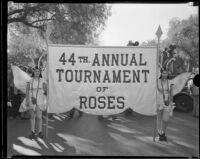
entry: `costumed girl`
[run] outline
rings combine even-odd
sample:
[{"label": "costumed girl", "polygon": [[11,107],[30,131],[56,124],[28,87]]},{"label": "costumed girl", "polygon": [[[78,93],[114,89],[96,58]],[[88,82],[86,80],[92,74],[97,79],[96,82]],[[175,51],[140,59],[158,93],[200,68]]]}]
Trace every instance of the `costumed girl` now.
[{"label": "costumed girl", "polygon": [[[42,70],[40,67],[40,61],[42,57],[43,56],[41,56],[38,61],[38,65],[35,65],[35,63],[33,59],[31,58],[34,65],[32,76],[32,78],[28,83],[27,81],[26,97],[22,103],[19,111],[24,111],[29,110],[30,116],[30,124],[31,132],[29,136],[30,139],[33,139],[37,137],[36,133],[37,134],[38,132],[38,137],[43,138],[44,138],[44,136],[42,132],[42,111],[45,111],[46,109],[46,102],[47,86],[46,82],[42,77]],[[35,51],[39,51],[38,49]],[[37,127],[37,131],[36,129]]]},{"label": "costumed girl", "polygon": [[167,141],[166,130],[170,117],[171,115],[172,117],[173,110],[175,107],[174,103],[173,102],[173,83],[172,85],[169,79],[169,72],[167,68],[168,64],[174,59],[170,59],[172,60],[168,61],[166,67],[163,68],[161,65],[161,74],[157,82],[157,92],[158,90],[157,97],[157,130],[159,138],[159,141]]}]

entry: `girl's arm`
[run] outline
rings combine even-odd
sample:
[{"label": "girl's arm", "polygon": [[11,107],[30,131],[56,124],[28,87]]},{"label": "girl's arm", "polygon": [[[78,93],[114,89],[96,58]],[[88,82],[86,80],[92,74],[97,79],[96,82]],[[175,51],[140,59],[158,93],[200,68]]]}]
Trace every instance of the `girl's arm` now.
[{"label": "girl's arm", "polygon": [[29,102],[30,90],[30,82],[27,82],[26,93],[26,105],[29,106]]},{"label": "girl's arm", "polygon": [[169,101],[170,99],[170,104],[173,105],[173,88],[174,84],[170,84],[170,94],[169,94],[170,96]]},{"label": "girl's arm", "polygon": [[43,88],[44,95],[47,95],[47,85],[44,81],[42,86]]}]

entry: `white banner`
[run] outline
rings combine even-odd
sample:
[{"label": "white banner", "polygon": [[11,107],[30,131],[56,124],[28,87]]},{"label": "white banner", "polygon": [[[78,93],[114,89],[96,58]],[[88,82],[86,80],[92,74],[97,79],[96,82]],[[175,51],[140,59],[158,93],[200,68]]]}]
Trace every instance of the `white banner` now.
[{"label": "white banner", "polygon": [[74,107],[84,112],[99,115],[107,115],[120,113],[129,107],[133,109],[133,111],[146,115],[156,115],[156,59],[157,51],[156,47],[105,47],[58,45],[49,45],[49,62],[48,60],[49,68],[49,113],[62,113],[68,111]]}]

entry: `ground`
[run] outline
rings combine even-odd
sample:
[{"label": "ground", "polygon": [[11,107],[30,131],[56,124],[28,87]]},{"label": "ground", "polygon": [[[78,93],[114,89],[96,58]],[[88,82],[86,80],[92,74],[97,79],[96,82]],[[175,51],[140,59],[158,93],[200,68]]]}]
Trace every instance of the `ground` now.
[{"label": "ground", "polygon": [[[68,118],[66,113],[54,115],[53,118],[48,120],[48,127],[47,139],[30,140],[28,137],[30,130],[29,120],[24,120],[16,119],[14,120],[8,119],[7,132],[7,151],[8,157],[15,155],[45,155],[82,156],[95,155],[100,156],[184,156],[188,157],[195,156],[199,156],[199,118],[192,117],[191,113],[175,112],[169,123],[167,132],[168,142],[153,141],[155,122],[155,117],[149,116],[145,116],[135,113],[124,115],[118,115],[119,120],[102,119],[92,115],[84,114],[80,118],[76,116],[72,119]],[[44,125],[46,122],[44,117],[44,119]],[[45,130],[45,126],[42,128]]]}]

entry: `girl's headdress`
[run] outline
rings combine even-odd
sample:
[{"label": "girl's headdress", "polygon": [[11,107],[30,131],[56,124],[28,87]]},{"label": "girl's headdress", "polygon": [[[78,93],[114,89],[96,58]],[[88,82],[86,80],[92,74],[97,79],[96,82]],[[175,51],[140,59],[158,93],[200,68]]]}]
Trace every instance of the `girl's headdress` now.
[{"label": "girl's headdress", "polygon": [[176,49],[176,46],[174,45],[170,45],[168,50],[166,47],[163,53],[167,53],[169,56],[165,59],[164,60],[161,65],[159,62],[160,71],[161,75],[159,78],[162,78],[162,73],[168,74],[167,78],[169,79],[170,69],[170,64],[174,61],[176,60],[174,56],[175,52],[174,54],[174,50]]},{"label": "girl's headdress", "polygon": [[[35,70],[39,70],[40,72],[40,74],[39,77],[42,78],[42,73],[41,73],[43,70],[43,69],[40,65],[41,60],[44,54],[44,51],[41,56],[38,58],[33,59],[30,55],[29,57],[31,58],[33,65],[33,69],[32,67],[33,71],[32,76],[30,77],[34,77],[34,72]],[[39,51],[37,48],[36,51]]]}]

